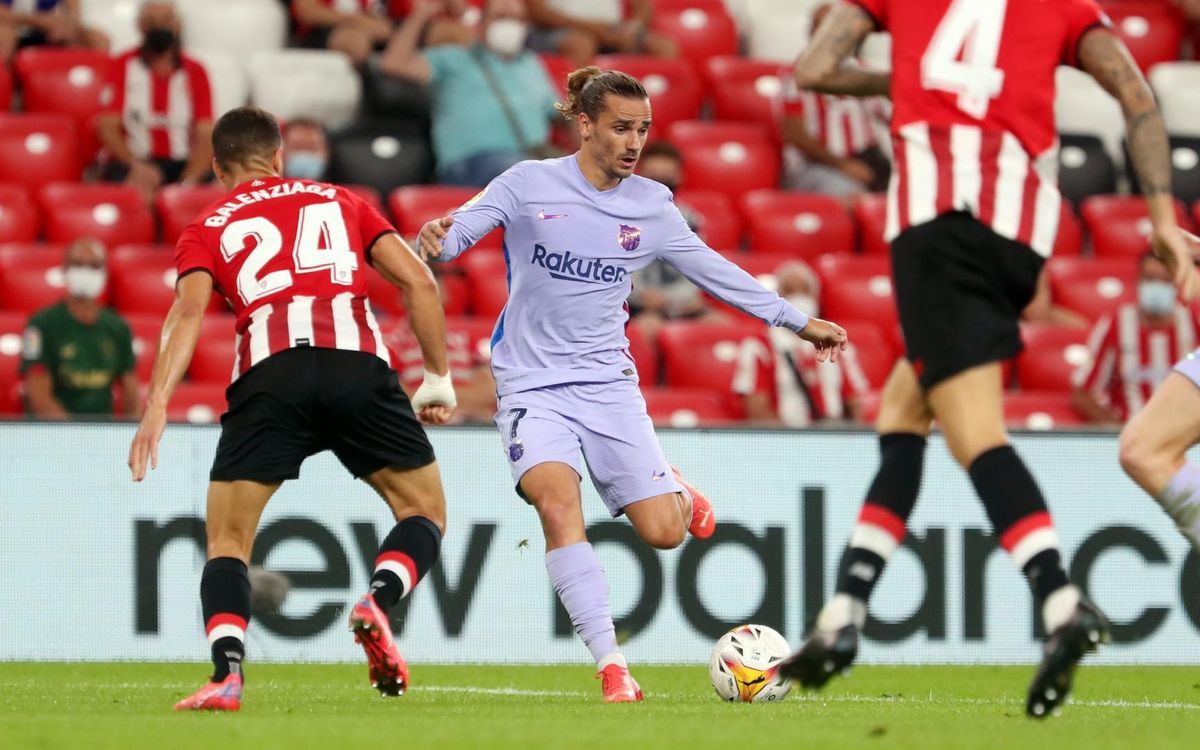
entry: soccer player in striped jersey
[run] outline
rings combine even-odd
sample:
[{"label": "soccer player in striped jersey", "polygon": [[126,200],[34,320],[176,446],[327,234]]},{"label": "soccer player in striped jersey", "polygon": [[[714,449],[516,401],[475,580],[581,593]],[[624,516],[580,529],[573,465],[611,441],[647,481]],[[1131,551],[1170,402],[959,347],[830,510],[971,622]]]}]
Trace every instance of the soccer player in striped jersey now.
[{"label": "soccer player in striped jersey", "polygon": [[771,325],[785,327],[818,347],[820,359],[836,359],[847,338],[841,327],[805,315],[705,245],[688,226],[665,186],[633,173],[651,125],[650,103],[642,83],[622,72],[583,68],[570,74],[563,114],[577,125],[583,146],[576,154],[562,158],[519,162],[453,214],[425,224],[418,239],[422,253],[445,261],[456,258],[497,226],[504,226],[510,297],[494,328],[491,360],[499,397],[497,420],[517,492],[539,513],[546,541],[545,565],[560,600],[596,662],[606,702],[641,701],[642,695],[619,649],[610,610],[607,581],[587,537],[581,505],[581,451],[594,485],[613,517],[626,515],[644,543],[666,550],[681,545],[688,531],[699,537],[711,536],[715,522],[710,505],[668,465],[649,419],[625,333],[632,273],[661,258],[713,295]]},{"label": "soccer player in striped jersey", "polygon": [[[1027,713],[1037,719],[1054,713],[1069,694],[1076,663],[1109,636],[1107,620],[1068,580],[1051,517],[1036,482],[1008,442],[1003,423],[1001,363],[1021,351],[1018,316],[1035,291],[1038,275],[1055,242],[1061,199],[1056,184],[1057,142],[1053,109],[1055,66],[1068,63],[1088,72],[1121,103],[1128,125],[1128,141],[1153,223],[1152,243],[1186,301],[1194,295],[1198,284],[1187,241],[1175,220],[1166,134],[1151,91],[1094,0],[846,0],[831,12],[794,67],[798,85],[821,92],[864,96],[891,94],[895,168],[889,191],[886,238],[890,240],[897,302],[908,351],[886,383],[878,420],[882,460],[840,566],[836,592],[820,613],[812,634],[781,670],[808,687],[819,687],[854,660],[869,596],[888,558],[901,543],[919,490],[926,437],[936,416],[952,455],[968,472],[1002,546],[1028,578],[1048,632],[1043,659],[1028,692]],[[891,74],[870,73],[841,63],[867,34],[878,29],[893,34]]]},{"label": "soccer player in striped jersey", "polygon": [[[135,482],[157,465],[157,445],[166,424],[166,405],[187,368],[214,288],[224,296],[236,314],[237,354],[207,497],[207,560],[201,580],[201,603],[215,671],[206,686],[176,705],[176,710],[239,710],[242,692],[245,631],[251,610],[247,565],[261,511],[282,482],[297,477],[304,459],[330,449],[353,476],[362,479],[386,501],[397,522],[381,544],[369,590],[351,609],[350,626],[367,654],[371,682],[385,697],[405,692],[409,671],[392,638],[386,612],[413,588],[438,558],[445,519],[443,491],[433,451],[417,418],[435,424],[447,421],[456,405],[445,352],[445,321],[432,274],[373,207],[348,190],[331,185],[281,177],[283,153],[278,125],[270,114],[254,108],[238,108],[224,115],[213,130],[214,170],[230,194],[205,209],[182,234],[176,247],[176,300],[166,318],[143,417],[130,449],[129,464]],[[424,354],[425,380],[409,405],[365,296],[371,267],[402,290],[412,326]]]}]

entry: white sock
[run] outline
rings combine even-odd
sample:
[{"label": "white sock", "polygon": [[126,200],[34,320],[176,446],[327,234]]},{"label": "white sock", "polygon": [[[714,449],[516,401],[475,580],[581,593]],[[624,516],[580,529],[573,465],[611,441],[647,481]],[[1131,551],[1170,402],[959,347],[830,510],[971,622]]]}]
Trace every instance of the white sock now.
[{"label": "white sock", "polygon": [[615,664],[627,669],[626,660],[620,652],[614,652],[605,656],[597,661],[597,670],[601,671],[607,667]]},{"label": "white sock", "polygon": [[1168,485],[1156,499],[1173,520],[1179,529],[1191,542],[1196,549],[1200,551],[1200,468],[1190,463],[1185,463],[1181,469],[1174,475]]},{"label": "white sock", "polygon": [[1068,621],[1075,612],[1080,602],[1080,591],[1075,585],[1069,585],[1060,588],[1048,596],[1043,604],[1042,613],[1047,634],[1052,633]]},{"label": "white sock", "polygon": [[847,625],[852,624],[860,629],[864,628],[866,617],[866,604],[845,593],[836,593],[820,612],[816,625],[817,630],[830,632],[838,630]]}]

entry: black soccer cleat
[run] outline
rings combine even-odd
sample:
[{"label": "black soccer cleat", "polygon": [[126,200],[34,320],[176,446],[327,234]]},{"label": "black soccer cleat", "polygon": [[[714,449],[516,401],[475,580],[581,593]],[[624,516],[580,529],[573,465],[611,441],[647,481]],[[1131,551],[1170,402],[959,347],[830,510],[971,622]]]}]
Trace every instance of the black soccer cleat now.
[{"label": "black soccer cleat", "polygon": [[1081,598],[1076,611],[1068,621],[1053,632],[1045,641],[1043,659],[1029,689],[1027,704],[1027,715],[1032,718],[1041,719],[1057,714],[1061,706],[1069,697],[1072,687],[1074,673],[1081,659],[1088,653],[1095,651],[1100,644],[1111,642],[1109,622],[1102,612],[1086,599]]},{"label": "black soccer cleat", "polygon": [[796,653],[780,664],[779,673],[785,677],[797,681],[806,689],[820,689],[836,674],[846,674],[856,657],[859,639],[858,628],[851,623],[833,632],[814,630]]}]

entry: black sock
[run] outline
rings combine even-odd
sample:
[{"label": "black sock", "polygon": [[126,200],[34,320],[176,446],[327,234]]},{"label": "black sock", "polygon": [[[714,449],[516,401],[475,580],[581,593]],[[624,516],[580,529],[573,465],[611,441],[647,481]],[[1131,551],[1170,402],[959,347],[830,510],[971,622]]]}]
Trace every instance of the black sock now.
[{"label": "black sock", "polygon": [[222,682],[230,673],[241,673],[241,664],[244,658],[244,644],[245,632],[250,616],[250,587],[246,564],[236,558],[223,557],[210,560],[206,563],[202,576],[201,587],[202,611],[210,644],[214,671],[211,681]]},{"label": "black sock", "polygon": [[371,579],[370,590],[377,605],[386,612],[413,589],[438,559],[442,535],[437,525],[425,517],[413,516],[400,521],[384,539],[375,563],[376,567]]}]

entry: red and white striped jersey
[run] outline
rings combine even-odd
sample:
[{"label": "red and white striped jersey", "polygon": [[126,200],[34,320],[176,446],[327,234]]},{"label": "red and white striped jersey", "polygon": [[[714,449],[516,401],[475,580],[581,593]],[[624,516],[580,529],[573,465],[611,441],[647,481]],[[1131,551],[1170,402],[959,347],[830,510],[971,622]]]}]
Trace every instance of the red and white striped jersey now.
[{"label": "red and white striped jersey", "polygon": [[782,117],[803,119],[807,133],[818,140],[836,157],[846,158],[878,145],[875,124],[888,121],[888,101],[879,97],[858,97],[827,95],[800,89],[795,82],[791,66],[786,66],[780,73],[783,85],[779,108]]},{"label": "red and white striped jersey", "polygon": [[1074,385],[1091,393],[1099,403],[1115,407],[1126,420],[1139,411],[1171,371],[1174,365],[1196,348],[1196,330],[1193,315],[1184,307],[1177,304],[1171,324],[1153,328],[1142,324],[1136,303],[1120,306],[1114,315],[1105,317],[1098,321],[1089,338],[1090,357],[1074,374]]},{"label": "red and white striped jersey", "polygon": [[922,224],[954,209],[970,212],[1002,236],[1021,242],[1045,257],[1051,253],[1057,233],[1061,199],[1057,186],[1057,139],[1054,114],[1055,70],[1059,64],[1077,65],[1077,45],[1088,30],[1112,25],[1093,0],[848,0],[871,15],[879,28],[892,33],[892,130],[895,166],[889,190],[885,238],[891,240],[907,227]]},{"label": "red and white striped jersey", "polygon": [[213,117],[212,96],[207,72],[200,63],[181,55],[177,66],[168,75],[156,74],[146,65],[139,50],[135,49],[116,57],[113,62],[107,111],[121,118],[129,147],[136,157],[184,161],[189,158],[195,124],[202,121],[211,121]]},{"label": "red and white striped jersey", "polygon": [[233,380],[274,353],[295,347],[314,347],[361,351],[376,355],[391,365],[390,355],[368,302],[365,274],[375,272],[369,268],[369,252],[379,238],[395,229],[375,208],[354,193],[342,187],[308,181],[271,177],[244,183],[207,208],[183,232],[176,246],[176,265],[179,276],[195,271],[207,271],[236,314],[237,349]]}]

